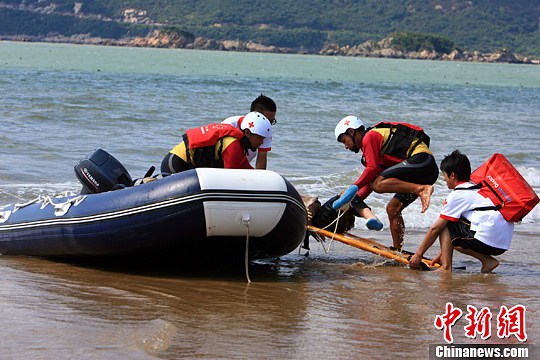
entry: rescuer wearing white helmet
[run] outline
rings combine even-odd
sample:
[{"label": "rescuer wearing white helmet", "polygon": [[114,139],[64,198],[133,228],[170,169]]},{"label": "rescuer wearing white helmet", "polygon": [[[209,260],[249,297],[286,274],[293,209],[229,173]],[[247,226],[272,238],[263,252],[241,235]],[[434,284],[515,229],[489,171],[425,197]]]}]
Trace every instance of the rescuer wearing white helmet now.
[{"label": "rescuer wearing white helmet", "polygon": [[366,199],[372,191],[379,193],[396,193],[386,207],[393,240],[393,246],[398,249],[402,248],[405,225],[401,214],[404,209],[420,196],[422,204],[421,212],[425,212],[429,206],[431,194],[433,193],[433,185],[437,179],[439,171],[432,153],[429,149],[430,140],[421,127],[403,122],[381,122],[370,128],[366,128],[362,121],[357,116],[346,116],[337,123],[335,130],[335,137],[337,141],[343,143],[346,149],[355,153],[362,152],[362,163],[365,169],[357,180],[333,204],[334,210],[346,207],[353,199],[362,201]]},{"label": "rescuer wearing white helmet", "polygon": [[[353,195],[350,203],[350,207],[355,215],[362,217],[366,219],[366,227],[371,230],[380,230],[383,228],[383,224],[373,213],[370,208],[363,200],[358,197]],[[335,136],[337,141],[340,141],[340,137],[345,134],[350,128],[354,132],[364,132],[364,126],[361,120],[357,116],[347,116],[338,122],[335,129]],[[357,153],[360,151],[354,144],[352,147],[348,149]]]},{"label": "rescuer wearing white helmet", "polygon": [[[357,131],[364,131],[364,125],[358,117],[350,115],[345,117],[337,123],[335,130],[335,136],[337,141],[341,143],[340,139],[341,135],[346,134],[348,129],[352,129],[353,133]],[[359,152],[359,149],[357,148],[355,143],[353,143],[352,148],[348,149],[357,153]]]},{"label": "rescuer wearing white helmet", "polygon": [[[265,116],[273,126],[276,122],[276,115],[277,107],[275,102],[267,96],[260,94],[257,98],[252,101],[250,108],[250,112],[258,112]],[[270,152],[272,147],[272,136],[267,136],[259,147],[253,151],[254,150],[249,150],[247,156],[250,162],[256,157],[255,167],[258,169],[267,169],[267,164],[268,152]],[[244,116],[231,116],[222,121],[221,123],[230,124],[238,128],[241,128]]]},{"label": "rescuer wearing white helmet", "polygon": [[195,168],[203,167],[241,169],[253,169],[248,160],[246,155],[249,150],[256,150],[264,141],[265,137],[271,137],[271,124],[265,116],[257,112],[251,112],[244,117],[241,129],[235,127],[229,124],[214,123],[190,129],[182,136],[183,140],[166,155],[161,164],[161,173],[166,174],[171,174]]},{"label": "rescuer wearing white helmet", "polygon": [[263,143],[266,138],[272,138],[272,130],[270,122],[264,115],[258,112],[253,111],[244,116],[240,123],[239,129],[245,132],[244,133],[248,138],[249,142],[251,146],[250,149],[255,152]]}]

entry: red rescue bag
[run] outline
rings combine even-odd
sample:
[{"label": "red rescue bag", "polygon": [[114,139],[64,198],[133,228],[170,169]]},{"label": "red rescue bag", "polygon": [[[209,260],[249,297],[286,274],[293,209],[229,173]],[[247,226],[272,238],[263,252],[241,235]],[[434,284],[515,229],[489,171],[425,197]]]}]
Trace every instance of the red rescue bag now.
[{"label": "red rescue bag", "polygon": [[509,161],[504,155],[496,153],[491,157],[471,174],[471,181],[482,184],[479,194],[491,199],[495,206],[500,207],[499,211],[507,221],[514,222],[519,222],[537,205],[540,200],[538,196],[533,189]]}]

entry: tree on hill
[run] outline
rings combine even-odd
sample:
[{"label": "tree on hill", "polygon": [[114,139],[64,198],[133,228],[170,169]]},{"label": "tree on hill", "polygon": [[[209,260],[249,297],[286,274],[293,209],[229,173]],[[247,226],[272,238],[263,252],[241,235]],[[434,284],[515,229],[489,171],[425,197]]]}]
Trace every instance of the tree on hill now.
[{"label": "tree on hill", "polygon": [[[354,45],[370,40],[378,41],[393,33],[426,34],[454,41],[461,49],[491,52],[504,48],[525,55],[540,55],[540,8],[538,0],[448,0],[384,0],[311,0],[301,1],[279,0],[170,0],[166,1],[152,0],[93,0],[88,2],[69,0],[1,0],[0,5],[0,35],[44,35],[52,33],[68,36],[79,34],[117,38],[148,33],[162,26],[175,26],[194,35],[216,40],[230,40],[253,41],[268,46],[287,47],[314,51],[325,44]],[[145,12],[145,23],[133,24],[126,17],[126,10]],[[450,44],[438,43],[436,38],[426,40],[436,46],[446,47]],[[410,46],[422,41],[418,38],[406,40],[413,42],[398,46]]]},{"label": "tree on hill", "polygon": [[418,52],[424,50],[440,53],[448,54],[457,49],[457,48],[454,42],[448,39],[438,36],[423,34],[397,32],[390,35],[392,39],[391,45],[394,49],[405,52]]}]

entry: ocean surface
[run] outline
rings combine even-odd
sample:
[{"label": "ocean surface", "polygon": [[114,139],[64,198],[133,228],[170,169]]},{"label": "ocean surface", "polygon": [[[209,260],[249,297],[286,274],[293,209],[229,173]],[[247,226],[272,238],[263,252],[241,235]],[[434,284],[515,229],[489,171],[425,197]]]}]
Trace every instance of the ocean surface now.
[{"label": "ocean surface", "polygon": [[[438,162],[456,148],[469,155],[474,169],[494,153],[503,153],[538,193],[540,188],[540,67],[532,65],[493,64],[156,49],[32,43],[0,42],[0,206],[26,202],[41,194],[80,190],[72,167],[96,148],[103,148],[122,162],[134,178],[142,177],[150,166],[157,166],[186,129],[248,112],[251,101],[262,92],[275,100],[278,107],[268,168],[288,178],[301,193],[319,197],[322,203],[354,182],[361,172],[360,156],[345,150],[333,137],[334,125],[345,115],[358,115],[368,126],[383,120],[409,122],[422,126],[431,137],[431,147]],[[296,251],[279,259],[250,264],[251,284],[247,284],[243,273],[151,273],[122,271],[22,257],[0,256],[0,316],[2,359],[176,359],[180,358],[221,359],[345,359],[428,358],[429,345],[444,343],[443,333],[433,325],[435,317],[444,313],[447,301],[466,312],[468,305],[491,310],[493,335],[487,340],[465,336],[465,316],[453,328],[455,343],[480,344],[521,344],[514,334],[504,339],[496,335],[497,315],[501,307],[525,306],[527,345],[540,343],[540,260],[536,251],[540,237],[540,205],[516,226],[511,249],[499,257],[501,264],[494,274],[482,275],[477,261],[457,253],[453,265],[463,268],[450,275],[409,270],[340,243],[327,244],[328,252],[312,239],[310,252]],[[423,215],[416,201],[404,213],[406,225],[405,248],[413,252],[436,217],[449,190],[440,176],[428,211]],[[392,194],[374,194],[366,200],[385,225],[381,232],[369,232],[360,218],[353,233],[391,244],[385,207]],[[434,256],[439,251],[437,242],[427,255]]]}]

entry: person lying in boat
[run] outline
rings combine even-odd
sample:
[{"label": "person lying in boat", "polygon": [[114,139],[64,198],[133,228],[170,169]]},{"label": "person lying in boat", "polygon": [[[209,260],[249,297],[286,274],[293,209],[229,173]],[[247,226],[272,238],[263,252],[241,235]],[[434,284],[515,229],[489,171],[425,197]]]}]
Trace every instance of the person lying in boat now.
[{"label": "person lying in boat", "polygon": [[[251,103],[250,112],[256,111],[263,114],[270,122],[272,126],[277,122],[275,118],[277,107],[275,102],[270,98],[262,94]],[[272,136],[267,136],[262,143],[256,150],[249,150],[247,155],[249,163],[257,156],[255,168],[260,169],[267,169],[267,156],[269,151],[271,151],[272,141]],[[244,120],[245,116],[230,116],[221,122],[225,124],[230,124],[241,129],[241,125]]]},{"label": "person lying in boat", "polygon": [[419,268],[422,257],[439,236],[441,251],[432,261],[441,264],[440,270],[452,272],[453,249],[477,259],[482,263],[481,273],[489,273],[500,264],[493,256],[499,255],[508,250],[512,239],[514,223],[506,220],[489,199],[478,193],[479,189],[470,181],[471,173],[471,166],[468,157],[456,150],[442,160],[440,167],[448,188],[453,190],[446,199],[439,217],[431,226],[418,249],[409,261],[410,268]]},{"label": "person lying in boat", "polygon": [[172,174],[195,168],[204,167],[238,169],[253,169],[247,158],[247,151],[257,149],[264,141],[265,137],[271,137],[272,132],[269,120],[259,112],[250,112],[244,118],[240,128],[227,124],[214,123],[187,130],[183,136],[183,141],[177,145],[166,155],[161,164],[161,172],[165,174]]},{"label": "person lying in boat", "polygon": [[427,210],[433,190],[433,184],[437,181],[439,171],[432,153],[429,149],[429,138],[420,127],[402,122],[382,122],[371,128],[365,128],[361,120],[355,116],[347,116],[339,121],[335,129],[335,136],[338,142],[344,143],[346,149],[356,153],[362,150],[362,163],[365,169],[357,180],[333,204],[334,209],[346,208],[353,199],[365,200],[372,191],[379,193],[397,193],[387,205],[386,209],[389,220],[394,249],[402,249],[405,227],[402,215],[402,211],[420,196],[422,204],[422,213]]}]

